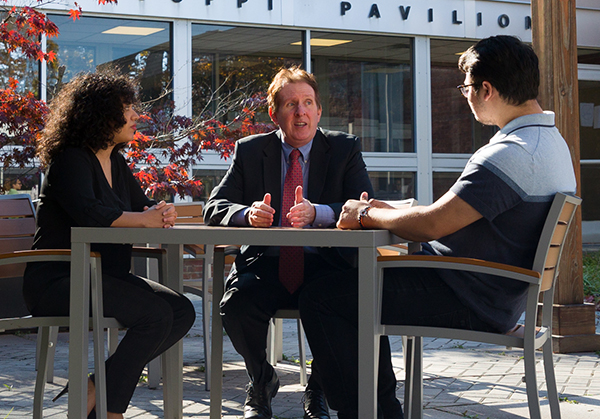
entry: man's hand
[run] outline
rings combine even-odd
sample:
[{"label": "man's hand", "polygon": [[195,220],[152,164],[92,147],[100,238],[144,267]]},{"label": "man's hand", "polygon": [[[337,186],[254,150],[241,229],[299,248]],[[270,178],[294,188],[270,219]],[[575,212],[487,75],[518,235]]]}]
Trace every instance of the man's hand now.
[{"label": "man's hand", "polygon": [[394,209],[396,208],[391,205],[388,205],[390,204],[378,200],[373,198],[369,200],[368,201],[369,203],[372,207],[377,208]]},{"label": "man's hand", "polygon": [[370,205],[368,199],[368,195],[365,191],[361,195],[360,200],[348,200],[344,205],[338,221],[335,227],[342,229],[362,229],[358,221],[360,211],[364,208]]},{"label": "man's hand", "polygon": [[302,186],[298,186],[295,190],[295,205],[291,207],[289,212],[286,216],[291,225],[295,228],[302,228],[307,225],[310,225],[314,222],[316,214],[316,210],[309,200],[303,197],[303,190]]},{"label": "man's hand", "polygon": [[271,195],[268,193],[266,193],[262,201],[255,201],[250,208],[247,213],[247,220],[249,225],[253,227],[262,227],[260,228],[270,227],[273,223],[275,211],[270,205],[271,203]]}]

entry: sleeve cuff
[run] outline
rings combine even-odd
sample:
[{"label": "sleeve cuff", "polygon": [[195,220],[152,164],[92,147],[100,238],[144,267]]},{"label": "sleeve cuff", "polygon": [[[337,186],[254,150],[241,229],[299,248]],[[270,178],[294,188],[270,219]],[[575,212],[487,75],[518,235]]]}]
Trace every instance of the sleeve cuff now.
[{"label": "sleeve cuff", "polygon": [[318,204],[312,204],[315,208],[315,218],[312,224],[313,228],[326,228],[336,223],[335,214],[333,210],[330,206],[326,205]]},{"label": "sleeve cuff", "polygon": [[234,226],[243,227],[248,226],[248,224],[246,220],[246,214],[249,210],[249,208],[247,207],[235,213],[231,218],[229,224],[230,226]]}]

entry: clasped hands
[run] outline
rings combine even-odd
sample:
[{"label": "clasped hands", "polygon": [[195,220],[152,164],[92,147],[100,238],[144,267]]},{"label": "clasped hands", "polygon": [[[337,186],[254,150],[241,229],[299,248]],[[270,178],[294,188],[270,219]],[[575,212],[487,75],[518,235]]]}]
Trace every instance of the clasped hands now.
[{"label": "clasped hands", "polygon": [[[302,186],[298,186],[295,190],[295,201],[289,212],[284,215],[294,228],[302,228],[313,223],[316,215],[316,210],[310,201],[303,197],[303,190]],[[249,225],[253,227],[260,227],[264,228],[273,226],[275,210],[271,206],[271,194],[266,193],[262,201],[255,201],[246,213],[246,218]]]},{"label": "clasped hands", "polygon": [[164,200],[151,207],[144,206],[144,216],[148,217],[152,227],[170,228],[174,226],[175,221],[177,217],[177,213],[175,208],[172,203],[166,203]]}]

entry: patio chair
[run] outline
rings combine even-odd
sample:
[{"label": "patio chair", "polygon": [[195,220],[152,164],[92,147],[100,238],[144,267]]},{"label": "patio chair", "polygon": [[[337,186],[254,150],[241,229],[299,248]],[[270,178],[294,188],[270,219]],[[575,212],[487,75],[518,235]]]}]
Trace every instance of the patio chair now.
[{"label": "patio chair", "polygon": [[[378,257],[379,307],[382,301],[383,269],[395,267],[414,267],[458,270],[482,273],[509,278],[529,284],[527,292],[527,303],[525,312],[524,337],[457,329],[419,326],[393,325],[380,324],[379,335],[400,335],[408,337],[405,352],[406,375],[405,384],[405,417],[412,419],[421,419],[423,415],[422,404],[423,388],[422,337],[433,337],[466,340],[512,347],[523,348],[526,387],[530,417],[534,419],[541,419],[536,370],[535,350],[542,347],[547,390],[552,419],[560,419],[560,410],[553,364],[552,345],[552,317],[554,286],[558,273],[558,266],[568,228],[581,201],[579,198],[559,193],[554,198],[540,237],[532,268],[528,269],[480,260],[466,258],[418,255]],[[543,297],[540,327],[536,328],[536,321],[538,317],[538,302],[541,293]]]},{"label": "patio chair", "polygon": [[[22,301],[21,288],[15,293],[15,287],[8,284],[21,284],[25,263],[48,261],[70,261],[70,250],[30,250],[35,226],[33,206],[29,195],[19,194],[17,195],[0,195],[0,286],[3,290],[3,297]],[[96,411],[99,418],[106,418],[106,388],[104,365],[104,328],[117,328],[121,326],[115,318],[104,318],[102,304],[97,303],[102,300],[102,281],[100,257],[98,253],[92,252],[91,256],[92,326],[94,341],[94,355],[96,370]],[[50,343],[50,327],[69,327],[69,317],[34,317],[20,313],[7,318],[0,318],[0,330],[8,330],[38,328],[41,342],[34,396],[33,419],[43,418],[43,399]]]},{"label": "patio chair", "polygon": [[283,309],[277,311],[271,320],[269,327],[267,342],[267,360],[271,365],[276,366],[277,362],[283,359],[282,345],[283,337],[283,319],[297,319],[297,330],[299,350],[300,385],[306,386],[308,382],[306,360],[306,351],[305,346],[306,344],[305,335],[298,309]]},{"label": "patio chair", "polygon": [[[0,220],[0,253],[31,249],[35,232],[35,208],[28,194],[19,194],[17,195],[0,195],[2,206],[0,215],[4,220]],[[22,276],[25,267],[24,263],[10,268],[6,267],[4,273],[0,272],[3,293],[0,296],[0,318],[28,317],[29,313],[22,296]],[[40,366],[40,355],[47,357],[42,364],[46,366],[45,383],[53,383],[54,377],[54,361],[59,328],[62,324],[55,325],[49,325],[47,330],[38,329],[36,365],[36,371]],[[162,249],[139,247],[133,247],[132,258],[154,259],[158,261],[159,273],[159,279],[166,274],[166,260],[166,251]],[[107,327],[108,356],[112,355],[118,344],[118,335],[119,327]],[[117,321],[108,323],[115,325]],[[49,334],[46,339],[43,334]],[[154,365],[161,366],[154,361]]]}]

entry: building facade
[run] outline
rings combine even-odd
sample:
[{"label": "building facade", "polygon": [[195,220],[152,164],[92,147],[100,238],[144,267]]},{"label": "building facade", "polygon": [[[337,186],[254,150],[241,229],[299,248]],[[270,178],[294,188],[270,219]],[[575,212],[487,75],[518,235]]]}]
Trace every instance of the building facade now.
[{"label": "building facade", "polygon": [[[25,89],[36,89],[40,98],[50,101],[59,87],[80,71],[92,71],[104,65],[117,65],[140,80],[143,101],[172,100],[177,113],[196,118],[213,111],[241,91],[248,97],[263,98],[270,80],[282,66],[301,65],[315,74],[320,85],[323,109],[321,127],[357,134],[362,140],[364,156],[377,197],[383,199],[417,198],[422,205],[435,201],[455,181],[471,154],[491,137],[497,128],[483,126],[473,119],[466,101],[456,88],[465,78],[457,68],[458,55],[479,39],[504,33],[532,42],[530,1],[423,0],[419,1],[389,0],[127,0],[115,5],[98,5],[96,0],[77,1],[85,13],[75,22],[66,14],[72,2],[61,0],[43,7],[60,31],[59,37],[44,40],[46,49],[56,51],[57,61],[40,67],[24,63],[18,70]],[[577,7],[581,151],[581,175],[584,242],[600,242],[600,1],[578,0]],[[204,200],[230,165],[216,153],[205,152],[203,162],[193,168],[193,174],[204,180]],[[257,124],[271,122],[263,105],[254,117]],[[222,115],[225,121],[235,118],[234,111]]]}]

